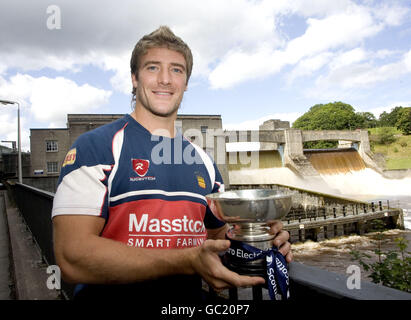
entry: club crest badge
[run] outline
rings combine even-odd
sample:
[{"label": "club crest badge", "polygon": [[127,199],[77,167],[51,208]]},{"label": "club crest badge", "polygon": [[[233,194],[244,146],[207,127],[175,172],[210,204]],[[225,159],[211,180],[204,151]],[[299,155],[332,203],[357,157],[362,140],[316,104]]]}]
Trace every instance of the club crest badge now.
[{"label": "club crest badge", "polygon": [[146,175],[149,168],[150,162],[149,160],[141,159],[132,159],[132,163],[133,169],[140,177],[144,177]]},{"label": "club crest badge", "polygon": [[198,175],[197,178],[198,185],[202,188],[205,189],[206,187],[205,181],[203,177]]},{"label": "club crest badge", "polygon": [[75,164],[74,163],[76,159],[76,148],[72,148],[74,149],[69,150],[67,154],[63,163],[62,167],[66,167],[64,166],[69,165]]}]

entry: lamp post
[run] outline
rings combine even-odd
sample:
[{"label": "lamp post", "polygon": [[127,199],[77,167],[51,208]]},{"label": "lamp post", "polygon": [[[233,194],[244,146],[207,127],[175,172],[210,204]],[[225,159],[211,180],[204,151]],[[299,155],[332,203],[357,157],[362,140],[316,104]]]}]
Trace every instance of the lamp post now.
[{"label": "lamp post", "polygon": [[14,101],[0,99],[0,103],[4,105],[13,104],[17,104],[17,108],[18,128],[18,182],[21,183],[22,183],[22,169],[21,150],[21,138],[20,119],[20,105],[18,102]]}]

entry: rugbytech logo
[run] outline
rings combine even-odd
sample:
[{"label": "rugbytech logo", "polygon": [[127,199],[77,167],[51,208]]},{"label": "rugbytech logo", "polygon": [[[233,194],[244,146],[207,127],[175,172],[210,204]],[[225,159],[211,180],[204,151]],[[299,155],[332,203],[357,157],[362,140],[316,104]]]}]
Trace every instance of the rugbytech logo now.
[{"label": "rugbytech logo", "polygon": [[144,177],[147,173],[149,168],[150,162],[149,160],[141,159],[132,159],[132,163],[133,169],[140,177]]}]

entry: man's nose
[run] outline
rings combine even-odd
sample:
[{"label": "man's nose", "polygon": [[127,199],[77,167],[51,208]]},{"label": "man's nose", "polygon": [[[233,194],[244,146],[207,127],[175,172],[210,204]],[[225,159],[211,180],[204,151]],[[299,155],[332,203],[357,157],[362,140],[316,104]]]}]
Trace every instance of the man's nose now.
[{"label": "man's nose", "polygon": [[171,76],[168,70],[164,68],[159,72],[159,76],[158,81],[160,84],[167,85],[171,83]]}]

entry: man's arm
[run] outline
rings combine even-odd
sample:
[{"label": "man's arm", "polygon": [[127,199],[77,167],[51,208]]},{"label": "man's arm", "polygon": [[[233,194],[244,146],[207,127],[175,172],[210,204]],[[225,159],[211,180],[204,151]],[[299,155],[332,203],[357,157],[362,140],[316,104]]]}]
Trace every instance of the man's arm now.
[{"label": "man's arm", "polygon": [[123,243],[100,237],[105,222],[103,218],[91,216],[67,215],[53,217],[54,239],[54,249],[57,262],[61,269],[64,280],[73,283],[99,283],[103,284],[118,283],[129,283],[148,280],[175,274],[198,274],[214,288],[218,290],[224,288],[232,286],[250,286],[264,283],[264,279],[260,277],[241,276],[225,268],[221,263],[218,253],[228,249],[229,242],[224,240],[208,240],[198,247],[183,249],[150,249],[130,247]]}]

